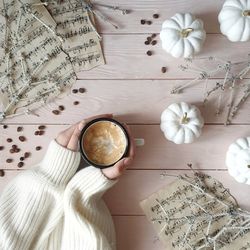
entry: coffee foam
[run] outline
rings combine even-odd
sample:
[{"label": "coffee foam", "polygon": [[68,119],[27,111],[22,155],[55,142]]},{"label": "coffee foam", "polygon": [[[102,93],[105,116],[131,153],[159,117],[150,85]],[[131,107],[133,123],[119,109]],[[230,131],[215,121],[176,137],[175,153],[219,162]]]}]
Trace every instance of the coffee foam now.
[{"label": "coffee foam", "polygon": [[85,132],[83,136],[82,146],[86,156],[92,162],[99,165],[111,165],[121,159],[126,149],[127,145],[127,139],[123,130],[116,124],[112,122],[108,121],[98,121],[90,126]]}]

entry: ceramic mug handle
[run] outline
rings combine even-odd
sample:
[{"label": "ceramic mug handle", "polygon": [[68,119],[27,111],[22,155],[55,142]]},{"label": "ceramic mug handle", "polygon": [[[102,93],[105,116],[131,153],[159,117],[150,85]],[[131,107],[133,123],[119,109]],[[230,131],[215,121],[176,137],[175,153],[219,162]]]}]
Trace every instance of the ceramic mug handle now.
[{"label": "ceramic mug handle", "polygon": [[145,144],[145,140],[142,138],[135,138],[134,140],[135,144],[137,147],[142,146],[146,145]]}]

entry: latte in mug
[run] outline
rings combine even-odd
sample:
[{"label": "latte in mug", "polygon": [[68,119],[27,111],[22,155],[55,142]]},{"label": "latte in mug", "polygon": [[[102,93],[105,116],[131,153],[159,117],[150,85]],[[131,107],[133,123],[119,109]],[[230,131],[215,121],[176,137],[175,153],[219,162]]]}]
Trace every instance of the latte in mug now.
[{"label": "latte in mug", "polygon": [[124,128],[120,123],[113,119],[105,118],[100,118],[92,121],[86,125],[82,132],[80,143],[80,147],[83,158],[90,164],[97,167],[102,168],[110,167],[127,155],[129,147],[129,137],[126,130]]}]

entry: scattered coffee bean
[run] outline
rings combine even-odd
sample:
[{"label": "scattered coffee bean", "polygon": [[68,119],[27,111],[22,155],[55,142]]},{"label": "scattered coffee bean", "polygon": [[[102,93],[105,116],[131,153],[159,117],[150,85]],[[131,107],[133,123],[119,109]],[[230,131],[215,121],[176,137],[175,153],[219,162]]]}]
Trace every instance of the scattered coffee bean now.
[{"label": "scattered coffee bean", "polygon": [[153,18],[158,19],[159,18],[159,14],[155,14],[157,13],[153,14]]},{"label": "scattered coffee bean", "polygon": [[60,111],[58,110],[53,110],[52,113],[56,115],[59,115],[60,113]]},{"label": "scattered coffee bean", "polygon": [[0,169],[0,177],[3,177],[5,174],[4,170]]},{"label": "scattered coffee bean", "polygon": [[7,124],[3,125],[3,129],[7,129],[9,127],[6,125]]},{"label": "scattered coffee bean", "polygon": [[78,89],[73,89],[72,92],[73,93],[75,94],[78,93]]},{"label": "scattered coffee bean", "polygon": [[15,149],[12,148],[8,151],[12,154],[15,153]]},{"label": "scattered coffee bean", "polygon": [[150,25],[152,24],[152,21],[146,21],[147,24]]},{"label": "scattered coffee bean", "polygon": [[166,67],[162,67],[161,70],[162,73],[166,73],[167,69]]},{"label": "scattered coffee bean", "polygon": [[20,161],[24,161],[25,158],[24,157],[20,157]]},{"label": "scattered coffee bean", "polygon": [[79,104],[79,101],[73,101],[75,102],[72,104],[77,105]]},{"label": "scattered coffee bean", "polygon": [[38,130],[34,132],[34,136],[35,134],[36,136],[39,135],[40,131],[39,132]]},{"label": "scattered coffee bean", "polygon": [[151,52],[150,50],[145,53],[149,56],[153,55],[152,54],[152,50]]},{"label": "scattered coffee bean", "polygon": [[31,155],[30,152],[25,152],[24,155],[25,158],[31,157],[29,156]]},{"label": "scattered coffee bean", "polygon": [[41,125],[37,128],[40,130],[43,130],[47,127],[45,125]]},{"label": "scattered coffee bean", "polygon": [[45,131],[42,130],[37,132],[40,132],[38,134],[39,136],[44,135]]},{"label": "scattered coffee bean", "polygon": [[17,128],[17,132],[21,132],[23,129],[24,128],[20,126],[18,127]]},{"label": "scattered coffee bean", "polygon": [[154,32],[151,36],[151,38],[155,38],[157,36]]},{"label": "scattered coffee bean", "polygon": [[17,164],[18,168],[22,168],[24,166],[24,162],[21,161]]},{"label": "scattered coffee bean", "polygon": [[7,163],[11,163],[13,160],[9,158],[7,159],[6,160]]},{"label": "scattered coffee bean", "polygon": [[84,88],[79,88],[79,92],[81,93],[85,93],[86,91],[86,89]]},{"label": "scattered coffee bean", "polygon": [[4,146],[0,146],[0,151],[4,150]]},{"label": "scattered coffee bean", "polygon": [[21,152],[20,151],[20,149],[18,148],[16,148],[14,149],[15,153]]},{"label": "scattered coffee bean", "polygon": [[12,139],[11,138],[7,138],[6,142],[7,141],[9,143],[13,142],[12,141]]},{"label": "scattered coffee bean", "polygon": [[141,18],[141,23],[143,26],[146,22],[146,20],[142,19]]},{"label": "scattered coffee bean", "polygon": [[157,41],[155,40],[154,39],[151,43],[153,46],[157,44]]},{"label": "scattered coffee bean", "polygon": [[61,105],[57,108],[61,111],[65,110],[65,107],[62,105]]},{"label": "scattered coffee bean", "polygon": [[148,40],[144,42],[146,44],[144,45],[149,45],[150,43]]},{"label": "scattered coffee bean", "polygon": [[19,140],[22,142],[26,141],[26,138],[23,136],[19,136]]},{"label": "scattered coffee bean", "polygon": [[36,149],[37,151],[41,150],[42,147],[41,146],[37,146]]},{"label": "scattered coffee bean", "polygon": [[13,144],[15,145],[12,145],[13,150],[14,149],[17,148],[17,145]]},{"label": "scattered coffee bean", "polygon": [[147,41],[151,42],[152,41],[152,37],[147,37]]}]

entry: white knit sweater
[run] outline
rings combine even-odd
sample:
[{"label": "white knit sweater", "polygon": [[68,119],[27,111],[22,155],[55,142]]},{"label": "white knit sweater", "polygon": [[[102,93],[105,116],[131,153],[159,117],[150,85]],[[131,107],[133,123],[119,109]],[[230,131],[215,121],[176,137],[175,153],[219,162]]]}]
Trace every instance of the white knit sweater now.
[{"label": "white knit sweater", "polygon": [[31,250],[35,249],[44,250],[111,250],[115,249],[115,233],[112,218],[106,206],[101,198],[104,192],[113,185],[116,181],[109,180],[104,176],[100,170],[93,167],[88,167],[76,173],[80,160],[80,153],[71,151],[64,148],[52,141],[42,162],[32,169],[20,174],[9,184],[1,195],[0,200],[0,250]]}]

